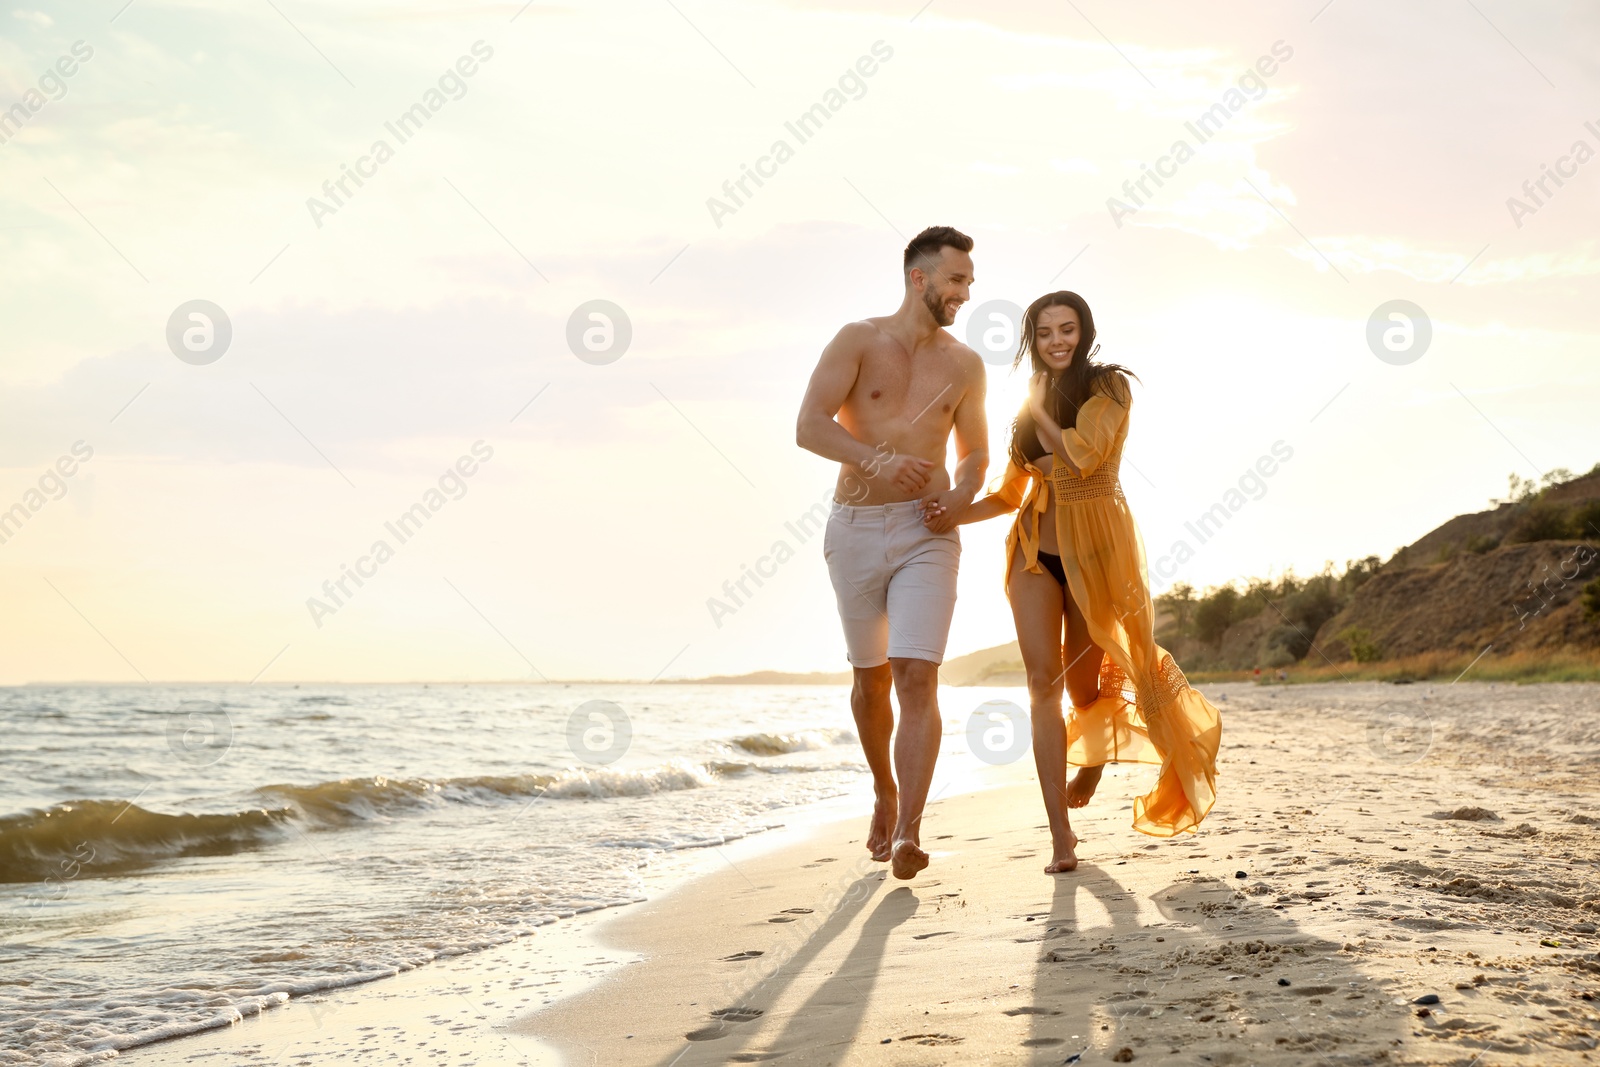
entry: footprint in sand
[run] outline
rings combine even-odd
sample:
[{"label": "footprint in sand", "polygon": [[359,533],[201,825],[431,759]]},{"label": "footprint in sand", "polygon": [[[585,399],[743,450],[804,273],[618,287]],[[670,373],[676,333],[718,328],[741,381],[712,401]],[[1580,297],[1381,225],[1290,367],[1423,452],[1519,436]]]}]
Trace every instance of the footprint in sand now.
[{"label": "footprint in sand", "polygon": [[715,1010],[710,1013],[713,1017],[730,1022],[748,1022],[761,1017],[765,1012],[761,1009],[743,1006],[738,1006]]},{"label": "footprint in sand", "polygon": [[785,910],[777,916],[769,918],[768,923],[786,923],[796,921],[796,917],[800,915],[812,914],[814,910],[807,908],[791,908]]},{"label": "footprint in sand", "polygon": [[685,1033],[686,1040],[694,1042],[715,1040],[726,1036],[732,1031],[728,1024],[753,1021],[764,1013],[761,1009],[742,1006],[715,1010],[709,1014],[719,1020],[717,1024]]},{"label": "footprint in sand", "polygon": [[933,1046],[938,1045],[953,1045],[961,1043],[964,1039],[958,1036],[941,1033],[921,1034],[908,1035],[895,1039],[899,1042]]},{"label": "footprint in sand", "polygon": [[936,931],[917,935],[913,935],[913,939],[918,940],[923,940],[941,936],[954,936],[955,931]]},{"label": "footprint in sand", "polygon": [[1036,1006],[1024,1006],[1012,1009],[1006,1010],[1002,1014],[1013,1017],[1030,1015],[1059,1016],[1062,1011]]},{"label": "footprint in sand", "polygon": [[1065,1039],[1054,1037],[1043,1037],[1039,1038],[1032,1038],[1024,1040],[1020,1043],[1022,1047],[1028,1048],[1041,1047],[1051,1047],[1061,1045],[1065,1043]]},{"label": "footprint in sand", "polygon": [[761,950],[743,950],[732,955],[720,958],[718,962],[738,962],[753,959],[761,956],[765,953]]}]

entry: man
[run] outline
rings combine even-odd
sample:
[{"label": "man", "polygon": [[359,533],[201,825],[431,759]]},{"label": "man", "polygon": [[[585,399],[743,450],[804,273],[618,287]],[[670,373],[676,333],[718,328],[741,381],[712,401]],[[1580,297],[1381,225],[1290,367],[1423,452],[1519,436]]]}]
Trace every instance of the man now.
[{"label": "man", "polygon": [[[942,735],[936,687],[955,602],[960,543],[955,523],[982,485],[988,461],[984,365],[978,355],[944,331],[967,300],[973,278],[972,239],[950,227],[931,227],[916,236],[904,250],[904,299],[895,314],[848,324],[826,347],[812,376],[796,423],[798,445],[841,465],[823,546],[853,668],[852,710],[874,782],[876,798],[867,844],[875,860],[891,862],[895,877],[908,880],[929,864],[920,842],[920,824]],[[953,428],[958,462],[953,486],[945,466],[947,442]],[[895,728],[890,698],[891,684],[902,713],[891,766],[890,741]]]}]

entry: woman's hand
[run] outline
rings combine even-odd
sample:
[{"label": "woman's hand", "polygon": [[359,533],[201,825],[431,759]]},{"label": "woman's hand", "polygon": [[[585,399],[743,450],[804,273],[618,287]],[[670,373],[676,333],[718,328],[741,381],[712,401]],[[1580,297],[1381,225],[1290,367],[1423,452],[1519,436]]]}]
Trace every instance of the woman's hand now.
[{"label": "woman's hand", "polygon": [[1045,405],[1045,401],[1049,385],[1048,371],[1040,371],[1031,376],[1029,383],[1028,402],[1030,412],[1036,420],[1040,418],[1041,414],[1048,415]]},{"label": "woman's hand", "polygon": [[958,487],[944,492],[930,494],[920,501],[924,525],[933,533],[938,534],[948,532],[961,523],[961,516],[971,505],[971,496],[963,492]]},{"label": "woman's hand", "polygon": [[1030,377],[1028,405],[1030,413],[1037,425],[1053,440],[1060,434],[1060,427],[1050,413],[1047,403],[1048,395],[1051,388],[1050,377],[1048,371],[1041,371]]}]

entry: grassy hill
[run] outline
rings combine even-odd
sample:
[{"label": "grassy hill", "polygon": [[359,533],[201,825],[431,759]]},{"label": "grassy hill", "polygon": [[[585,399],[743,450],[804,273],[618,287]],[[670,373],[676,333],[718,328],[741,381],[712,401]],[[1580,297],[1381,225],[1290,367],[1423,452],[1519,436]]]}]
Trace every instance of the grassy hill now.
[{"label": "grassy hill", "polygon": [[1485,511],[1454,517],[1381,562],[1374,556],[1303,580],[1293,577],[1218,587],[1201,596],[1178,586],[1159,600],[1170,620],[1157,634],[1189,672],[1201,675],[1294,667],[1297,676],[1324,678],[1394,678],[1455,677],[1471,666],[1475,677],[1519,679],[1600,678],[1600,467],[1580,477],[1555,470],[1538,485],[1513,477],[1510,497]]}]

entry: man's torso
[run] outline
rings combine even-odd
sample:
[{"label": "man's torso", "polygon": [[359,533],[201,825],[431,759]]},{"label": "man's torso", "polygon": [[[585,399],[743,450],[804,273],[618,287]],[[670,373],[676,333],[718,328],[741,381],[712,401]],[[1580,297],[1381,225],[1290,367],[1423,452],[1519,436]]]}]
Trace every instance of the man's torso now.
[{"label": "man's torso", "polygon": [[949,474],[945,468],[947,446],[956,411],[967,390],[966,348],[941,329],[911,351],[882,325],[885,320],[869,319],[870,332],[863,331],[860,365],[855,383],[838,414],[838,422],[857,439],[879,450],[879,463],[898,455],[911,455],[935,463],[927,486],[916,493],[903,493],[885,480],[851,465],[841,465],[838,500],[855,505],[881,504],[920,497],[950,488]]}]

